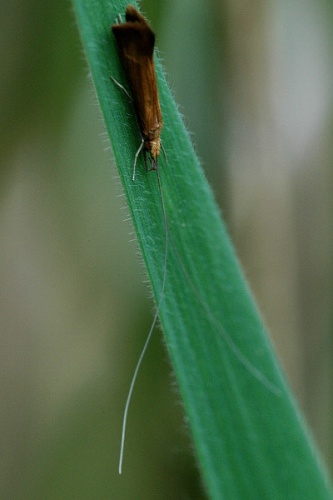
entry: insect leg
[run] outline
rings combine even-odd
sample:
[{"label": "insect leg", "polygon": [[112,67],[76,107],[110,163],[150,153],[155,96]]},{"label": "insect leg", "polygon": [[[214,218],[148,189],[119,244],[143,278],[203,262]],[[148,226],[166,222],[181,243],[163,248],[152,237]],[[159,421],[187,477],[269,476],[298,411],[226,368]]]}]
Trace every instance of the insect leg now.
[{"label": "insect leg", "polygon": [[[140,145],[135,155],[133,169],[132,178],[133,182],[135,179],[136,165],[138,157],[143,147],[144,143],[144,140],[143,137]],[[145,163],[146,161],[146,155],[144,155]],[[144,152],[145,154],[145,151]]]},{"label": "insect leg", "polygon": [[161,147],[166,163],[168,163],[167,155],[163,144],[161,141]]},{"label": "insect leg", "polygon": [[112,76],[110,76],[110,79],[125,93],[131,102],[133,102],[133,99],[128,90],[121,84]]}]

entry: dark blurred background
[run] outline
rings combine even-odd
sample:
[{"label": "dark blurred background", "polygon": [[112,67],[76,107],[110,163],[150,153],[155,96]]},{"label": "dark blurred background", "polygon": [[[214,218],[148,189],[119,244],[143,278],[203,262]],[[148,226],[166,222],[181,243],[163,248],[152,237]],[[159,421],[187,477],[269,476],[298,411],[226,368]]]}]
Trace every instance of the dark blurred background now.
[{"label": "dark blurred background", "polygon": [[[1,69],[0,128],[1,195],[0,202],[0,332],[1,336],[0,497],[7,499],[79,499],[134,498],[157,499],[204,498],[174,381],[159,331],[155,334],[141,370],[130,410],[123,476],[117,474],[122,413],[130,379],[151,322],[153,309],[117,174],[84,58],[69,1],[14,0],[0,3],[0,65]],[[157,32],[157,43],[169,80],[195,144],[282,363],[328,468],[332,470],[332,221],[332,98],[333,12],[331,2],[321,0],[266,2],[219,0],[145,0],[141,7]]]}]

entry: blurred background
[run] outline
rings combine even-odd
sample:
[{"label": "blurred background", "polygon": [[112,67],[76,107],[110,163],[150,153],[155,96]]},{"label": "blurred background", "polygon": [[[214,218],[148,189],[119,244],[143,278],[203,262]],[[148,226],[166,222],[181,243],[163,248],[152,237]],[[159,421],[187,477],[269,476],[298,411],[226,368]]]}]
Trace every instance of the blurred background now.
[{"label": "blurred background", "polygon": [[[152,319],[153,308],[112,156],[87,70],[69,1],[14,0],[0,3],[0,56],[1,78],[0,109],[0,273],[0,391],[0,498],[11,499],[204,498],[185,422],[160,332],[156,332],[140,373],[132,401],[128,425],[123,477],[117,475],[122,413],[130,379]],[[222,0],[145,0],[140,6],[157,32],[157,43],[170,83],[222,211],[239,256],[293,390],[330,472],[333,466],[332,443],[332,221],[332,101],[333,11],[331,2],[323,0],[265,2]]]}]

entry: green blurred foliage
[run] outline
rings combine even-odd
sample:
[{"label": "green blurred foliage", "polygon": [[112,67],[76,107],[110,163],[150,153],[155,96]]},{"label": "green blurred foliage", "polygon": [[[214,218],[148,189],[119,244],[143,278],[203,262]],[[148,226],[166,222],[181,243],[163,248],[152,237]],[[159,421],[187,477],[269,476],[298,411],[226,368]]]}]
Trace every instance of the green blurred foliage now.
[{"label": "green blurred foliage", "polygon": [[[132,237],[118,182],[70,7],[66,1],[23,0],[0,4],[1,47],[0,144],[1,199],[0,226],[1,282],[0,321],[1,341],[1,498],[47,499],[80,498],[135,498],[204,498],[181,409],[159,333],[155,335],[141,371],[131,406],[123,478],[117,474],[122,412],[131,375],[151,320],[151,307],[144,274]],[[225,212],[241,258],[291,380],[327,462],[332,465],[332,435],[331,302],[332,294],[331,173],[332,98],[327,90],[332,82],[330,25],[333,16],[325,2],[281,3],[270,8],[254,3],[171,1],[155,2],[147,0],[141,5],[156,30],[159,49],[171,84],[215,192]]]}]

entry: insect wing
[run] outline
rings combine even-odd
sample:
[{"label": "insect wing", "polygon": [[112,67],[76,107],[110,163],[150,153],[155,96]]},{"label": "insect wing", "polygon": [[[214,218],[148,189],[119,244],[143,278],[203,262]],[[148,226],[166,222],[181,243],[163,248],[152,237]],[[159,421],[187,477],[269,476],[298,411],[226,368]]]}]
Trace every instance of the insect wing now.
[{"label": "insect wing", "polygon": [[112,30],[117,42],[119,53],[129,84],[139,121],[140,128],[142,133],[145,138],[153,139],[151,136],[151,131],[160,130],[162,126],[162,118],[159,104],[154,61],[153,59],[155,36],[149,25],[141,15],[133,8],[131,12],[126,11],[126,22],[122,24],[116,24],[112,26]]}]

